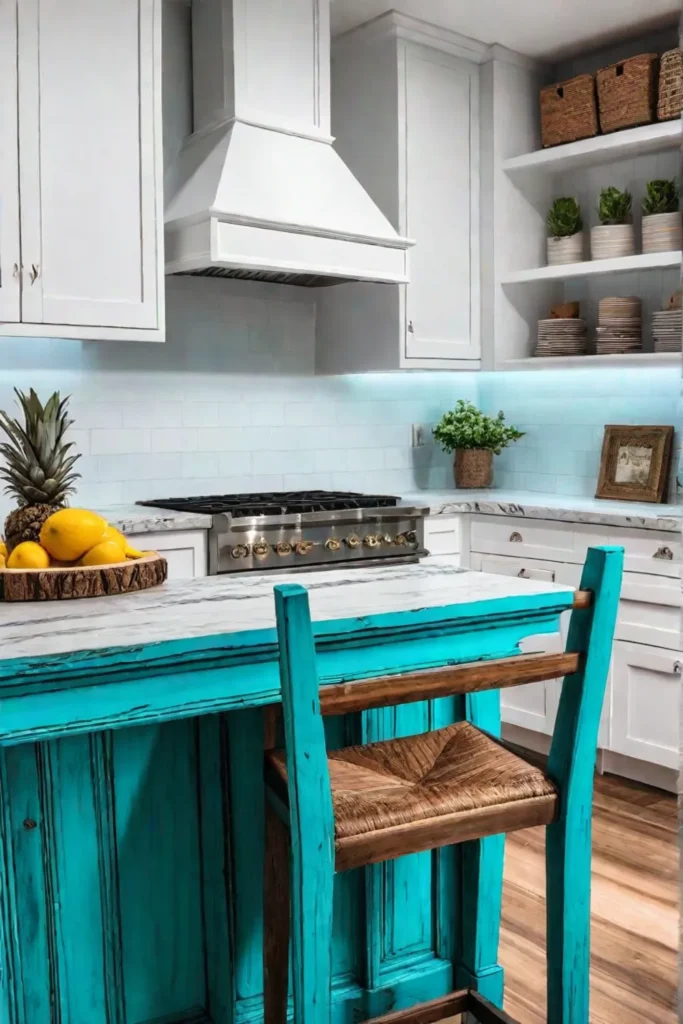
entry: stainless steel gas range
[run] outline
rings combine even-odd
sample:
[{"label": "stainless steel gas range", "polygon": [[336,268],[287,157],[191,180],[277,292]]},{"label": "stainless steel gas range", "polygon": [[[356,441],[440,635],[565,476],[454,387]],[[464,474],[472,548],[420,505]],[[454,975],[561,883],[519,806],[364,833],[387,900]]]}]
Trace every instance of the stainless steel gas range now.
[{"label": "stainless steel gas range", "polygon": [[141,505],[173,510],[204,513],[213,516],[209,535],[209,574],[323,569],[343,566],[387,565],[418,561],[424,554],[424,520],[429,508],[399,506],[397,497],[338,492],[313,491],[306,492],[247,494],[161,499],[137,503]]}]

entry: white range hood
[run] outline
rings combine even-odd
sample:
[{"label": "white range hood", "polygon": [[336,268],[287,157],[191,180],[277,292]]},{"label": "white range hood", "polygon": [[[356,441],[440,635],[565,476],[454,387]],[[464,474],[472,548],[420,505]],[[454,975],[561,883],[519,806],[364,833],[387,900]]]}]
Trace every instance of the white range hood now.
[{"label": "white range hood", "polygon": [[194,131],[180,154],[177,179],[183,183],[166,208],[166,272],[268,280],[312,286],[359,280],[398,283],[407,281],[407,251],[412,243],[398,234],[335,152],[330,134],[330,67],[329,0],[193,0]]}]

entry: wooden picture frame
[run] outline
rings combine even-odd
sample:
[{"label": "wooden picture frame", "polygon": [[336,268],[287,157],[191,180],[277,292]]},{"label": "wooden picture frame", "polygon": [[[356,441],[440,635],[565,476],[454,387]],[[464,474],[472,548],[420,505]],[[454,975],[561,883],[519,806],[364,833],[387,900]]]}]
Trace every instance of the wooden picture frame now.
[{"label": "wooden picture frame", "polygon": [[670,426],[605,425],[596,498],[660,503],[666,500],[673,442],[674,428]]}]

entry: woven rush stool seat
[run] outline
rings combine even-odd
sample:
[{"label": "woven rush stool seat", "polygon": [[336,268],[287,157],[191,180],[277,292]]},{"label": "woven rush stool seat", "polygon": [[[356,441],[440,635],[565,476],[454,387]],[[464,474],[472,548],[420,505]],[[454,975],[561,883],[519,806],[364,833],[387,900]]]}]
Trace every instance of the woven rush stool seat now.
[{"label": "woven rush stool seat", "polygon": [[[556,788],[543,771],[514,754],[497,740],[465,720],[436,731],[328,752],[328,763],[335,827],[337,869],[369,862],[365,853],[359,861],[360,849],[368,844],[358,841],[364,835],[382,858],[386,852],[385,843],[408,832],[414,839],[411,849],[429,848],[499,832],[502,824],[511,829],[551,823],[556,817],[558,800]],[[267,754],[270,784],[286,804],[287,796],[287,772],[285,751],[277,750]],[[434,825],[442,826],[440,839],[433,834]],[[379,832],[389,833],[378,846]]]}]

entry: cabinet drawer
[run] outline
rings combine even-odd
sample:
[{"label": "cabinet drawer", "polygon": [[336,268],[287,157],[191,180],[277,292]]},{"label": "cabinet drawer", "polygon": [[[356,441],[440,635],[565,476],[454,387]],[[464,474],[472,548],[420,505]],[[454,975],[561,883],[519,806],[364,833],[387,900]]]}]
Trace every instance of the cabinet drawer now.
[{"label": "cabinet drawer", "polygon": [[612,527],[609,543],[624,546],[625,552],[624,569],[628,572],[646,573],[660,576],[680,578],[682,553],[681,539],[680,534],[647,530],[620,530]]},{"label": "cabinet drawer", "polygon": [[610,749],[623,755],[651,762],[669,768],[677,768],[679,759],[679,720],[680,654],[635,643],[615,642],[612,663],[612,723]]},{"label": "cabinet drawer", "polygon": [[461,533],[459,516],[437,515],[426,519],[424,525],[425,547],[431,554],[436,555],[458,553],[461,547],[460,540]]},{"label": "cabinet drawer", "polygon": [[679,579],[635,573],[624,573],[615,634],[615,639],[661,647],[676,651],[680,650],[681,634],[681,596]]},{"label": "cabinet drawer", "polygon": [[565,523],[492,516],[472,516],[470,526],[471,548],[473,552],[537,558],[555,561],[575,561],[573,532],[571,526]]}]

